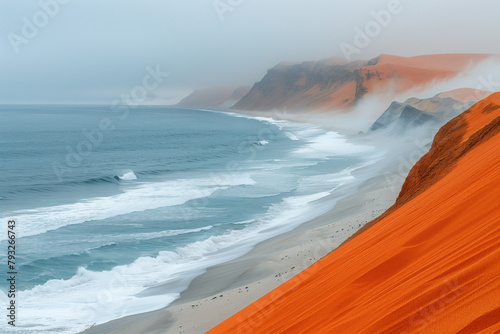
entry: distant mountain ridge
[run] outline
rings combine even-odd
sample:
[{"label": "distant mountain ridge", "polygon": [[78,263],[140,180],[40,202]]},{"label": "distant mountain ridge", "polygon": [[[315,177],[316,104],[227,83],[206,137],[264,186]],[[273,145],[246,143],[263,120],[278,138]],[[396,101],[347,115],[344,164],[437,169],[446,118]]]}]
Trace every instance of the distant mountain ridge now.
[{"label": "distant mountain ridge", "polygon": [[197,89],[178,103],[175,105],[181,107],[196,107],[201,108],[205,107],[220,108],[229,108],[242,98],[243,96],[247,94],[250,89],[248,86],[240,86],[236,87],[213,87]]}]

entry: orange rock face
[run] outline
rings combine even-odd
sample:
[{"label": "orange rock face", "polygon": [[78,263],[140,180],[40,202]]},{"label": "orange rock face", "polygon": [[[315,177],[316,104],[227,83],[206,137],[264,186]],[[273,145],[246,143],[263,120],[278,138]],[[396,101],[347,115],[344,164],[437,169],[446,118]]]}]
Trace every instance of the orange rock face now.
[{"label": "orange rock face", "polygon": [[431,150],[412,169],[394,206],[376,223],[312,266],[213,329],[210,333],[499,333],[500,327],[500,92],[483,100],[444,126],[435,137]]}]

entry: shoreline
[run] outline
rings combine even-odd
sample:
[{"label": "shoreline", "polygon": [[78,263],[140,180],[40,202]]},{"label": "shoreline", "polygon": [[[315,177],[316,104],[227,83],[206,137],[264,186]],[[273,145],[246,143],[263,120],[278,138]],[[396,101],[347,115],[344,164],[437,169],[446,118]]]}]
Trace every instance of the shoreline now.
[{"label": "shoreline", "polygon": [[[369,117],[365,115],[361,122],[360,116],[352,116],[346,113],[342,110],[333,110],[332,113],[311,111],[307,112],[305,111],[281,110],[261,111],[247,110],[225,109],[218,110],[205,108],[203,110],[215,112],[222,112],[232,114],[238,114],[244,116],[264,118],[269,118],[278,121],[287,121],[297,123],[301,123],[313,125],[328,131],[333,131],[345,136],[354,141],[366,135],[370,136],[369,128],[383,113],[383,111]],[[354,122],[354,127],[348,124]]]},{"label": "shoreline", "polygon": [[[401,157],[409,154],[413,146],[417,146],[415,141],[412,143],[400,144],[396,152],[386,153],[383,158],[372,164],[353,171],[353,176],[358,177],[370,171],[372,175],[360,183],[352,184],[347,188],[354,187],[348,195],[340,198],[331,209],[325,213],[298,226],[292,230],[260,242],[247,253],[233,260],[209,267],[204,273],[193,279],[188,288],[181,293],[179,298],[163,309],[129,316],[98,325],[85,330],[82,334],[114,333],[203,333],[274,289],[338,247],[353,234],[367,223],[379,216],[395,202],[405,178],[401,170]],[[357,137],[348,140],[364,142],[367,138]],[[339,195],[335,192],[325,198],[325,201]]]}]

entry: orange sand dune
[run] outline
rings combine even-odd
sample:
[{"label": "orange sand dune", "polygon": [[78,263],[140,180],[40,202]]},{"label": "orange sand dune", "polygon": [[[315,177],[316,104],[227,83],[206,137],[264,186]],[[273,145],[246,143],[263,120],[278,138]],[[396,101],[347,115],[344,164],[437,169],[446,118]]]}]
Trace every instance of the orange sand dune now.
[{"label": "orange sand dune", "polygon": [[[370,92],[385,90],[388,86],[396,93],[401,93],[413,89],[421,87],[433,82],[451,78],[457,75],[468,67],[473,66],[493,56],[486,54],[443,54],[427,55],[411,57],[403,57],[384,54],[370,61],[369,65],[360,69],[359,75],[364,78],[363,85],[365,91]],[[385,79],[389,78],[392,80],[385,80],[383,85],[380,84],[380,78]]]},{"label": "orange sand dune", "polygon": [[436,136],[431,149],[412,169],[394,206],[376,223],[312,266],[213,329],[208,333],[500,333],[500,200],[500,94],[496,93],[477,104],[445,125]]},{"label": "orange sand dune", "polygon": [[465,69],[468,65],[480,62],[495,55],[483,54],[458,54],[437,54],[406,57],[383,54],[379,56],[378,64],[390,64],[399,66],[414,67],[437,70],[438,71],[455,71],[459,69]]},{"label": "orange sand dune", "polygon": [[439,94],[438,97],[443,98],[449,97],[458,101],[462,102],[466,102],[477,101],[483,99],[492,94],[492,92],[470,88],[461,88],[445,92]]}]

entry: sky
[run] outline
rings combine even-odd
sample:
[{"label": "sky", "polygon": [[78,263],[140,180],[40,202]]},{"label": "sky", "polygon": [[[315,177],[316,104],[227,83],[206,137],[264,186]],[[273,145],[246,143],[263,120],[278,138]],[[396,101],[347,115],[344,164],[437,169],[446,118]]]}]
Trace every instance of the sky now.
[{"label": "sky", "polygon": [[0,0],[0,103],[112,103],[131,95],[144,104],[155,103],[170,104],[176,102],[197,88],[216,86],[251,85],[262,78],[268,69],[282,61],[303,61],[337,57],[347,59],[369,59],[383,53],[405,56],[438,53],[500,53],[498,41],[500,0],[338,0],[24,0],[20,1]]}]

